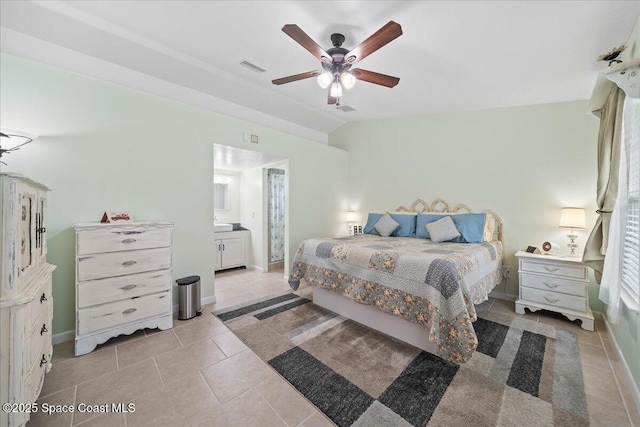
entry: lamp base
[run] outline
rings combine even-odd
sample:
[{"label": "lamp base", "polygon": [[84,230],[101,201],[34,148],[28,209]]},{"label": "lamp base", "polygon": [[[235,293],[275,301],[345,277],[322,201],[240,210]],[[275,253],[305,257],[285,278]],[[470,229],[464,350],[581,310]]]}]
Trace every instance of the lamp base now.
[{"label": "lamp base", "polygon": [[576,254],[576,250],[579,246],[575,241],[579,235],[575,234],[575,233],[573,229],[571,229],[567,236],[570,240],[570,242],[567,246],[570,248],[570,252],[567,256],[574,257],[578,257],[581,255],[577,253]]}]

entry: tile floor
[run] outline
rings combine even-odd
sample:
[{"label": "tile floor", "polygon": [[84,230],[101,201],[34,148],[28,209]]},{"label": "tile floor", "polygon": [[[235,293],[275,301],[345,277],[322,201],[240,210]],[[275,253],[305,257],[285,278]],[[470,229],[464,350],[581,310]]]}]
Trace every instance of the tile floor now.
[{"label": "tile floor", "polygon": [[[261,273],[249,270],[234,270],[216,274],[216,289],[217,303],[203,307],[204,315],[187,321],[175,320],[174,328],[168,331],[148,330],[110,340],[91,353],[80,357],[73,357],[73,341],[55,345],[54,350],[54,366],[46,377],[39,403],[54,405],[78,405],[82,403],[99,411],[93,412],[58,413],[52,415],[36,414],[27,426],[157,426],[332,426],[331,422],[272,369],[241,342],[211,313],[212,309],[225,307],[290,289],[283,279],[283,272]],[[527,313],[527,318],[573,330],[578,336],[591,426],[640,426],[640,419],[620,363],[602,321],[596,322],[597,332],[588,332],[552,313]],[[480,309],[514,316],[514,302],[490,299]],[[135,404],[135,413],[100,413],[101,405],[113,403]]]}]

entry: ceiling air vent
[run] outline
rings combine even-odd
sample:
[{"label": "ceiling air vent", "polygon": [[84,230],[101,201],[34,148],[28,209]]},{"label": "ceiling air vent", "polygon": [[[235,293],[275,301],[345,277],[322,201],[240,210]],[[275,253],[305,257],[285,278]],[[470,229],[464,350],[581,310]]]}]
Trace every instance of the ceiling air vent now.
[{"label": "ceiling air vent", "polygon": [[243,60],[240,64],[256,72],[257,72],[261,73],[266,71],[266,70],[260,67],[245,60]]},{"label": "ceiling air vent", "polygon": [[340,106],[336,109],[342,110],[340,111],[347,112],[356,111],[356,109],[349,106]]}]

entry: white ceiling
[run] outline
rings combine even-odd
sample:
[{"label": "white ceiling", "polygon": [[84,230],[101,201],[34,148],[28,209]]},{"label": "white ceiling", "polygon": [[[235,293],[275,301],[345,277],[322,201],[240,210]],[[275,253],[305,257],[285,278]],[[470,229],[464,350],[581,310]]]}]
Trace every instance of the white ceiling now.
[{"label": "white ceiling", "polygon": [[286,159],[259,152],[237,148],[219,144],[214,144],[214,171],[219,169],[233,171],[242,171],[259,167],[275,163]]},{"label": "white ceiling", "polygon": [[[627,41],[640,10],[640,1],[401,1],[333,1],[327,2],[267,1],[4,1],[0,2],[1,51],[45,63],[284,130],[326,143],[327,133],[350,121],[589,99],[598,72],[607,66],[596,57]],[[284,24],[295,23],[324,48],[331,48],[330,33],[339,32],[347,37],[343,46],[350,50],[390,20],[400,23],[404,34],[359,63],[357,67],[399,77],[399,85],[391,89],[359,81],[340,101],[358,111],[344,112],[326,104],[326,93],[312,78],[276,87],[270,80],[320,68],[319,61],[280,30]],[[238,64],[244,59],[267,70],[261,75]]]}]

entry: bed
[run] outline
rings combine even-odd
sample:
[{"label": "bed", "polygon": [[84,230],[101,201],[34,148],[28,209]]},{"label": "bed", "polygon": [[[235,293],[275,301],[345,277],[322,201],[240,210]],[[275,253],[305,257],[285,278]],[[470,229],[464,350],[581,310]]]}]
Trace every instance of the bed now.
[{"label": "bed", "polygon": [[[313,286],[313,303],[453,362],[463,363],[470,359],[477,346],[477,338],[472,324],[477,318],[475,306],[487,300],[489,292],[502,281],[501,266],[503,258],[502,233],[502,221],[495,212],[487,210],[482,212],[493,229],[479,243],[433,242],[429,239],[416,237],[385,237],[369,234],[332,238],[317,238],[305,240],[301,243],[293,260],[289,280],[291,287],[296,290],[302,280]],[[456,214],[472,214],[472,210],[462,203],[454,207],[440,198],[430,204],[419,199],[408,208],[401,206],[392,213],[449,215],[456,220]]]}]

